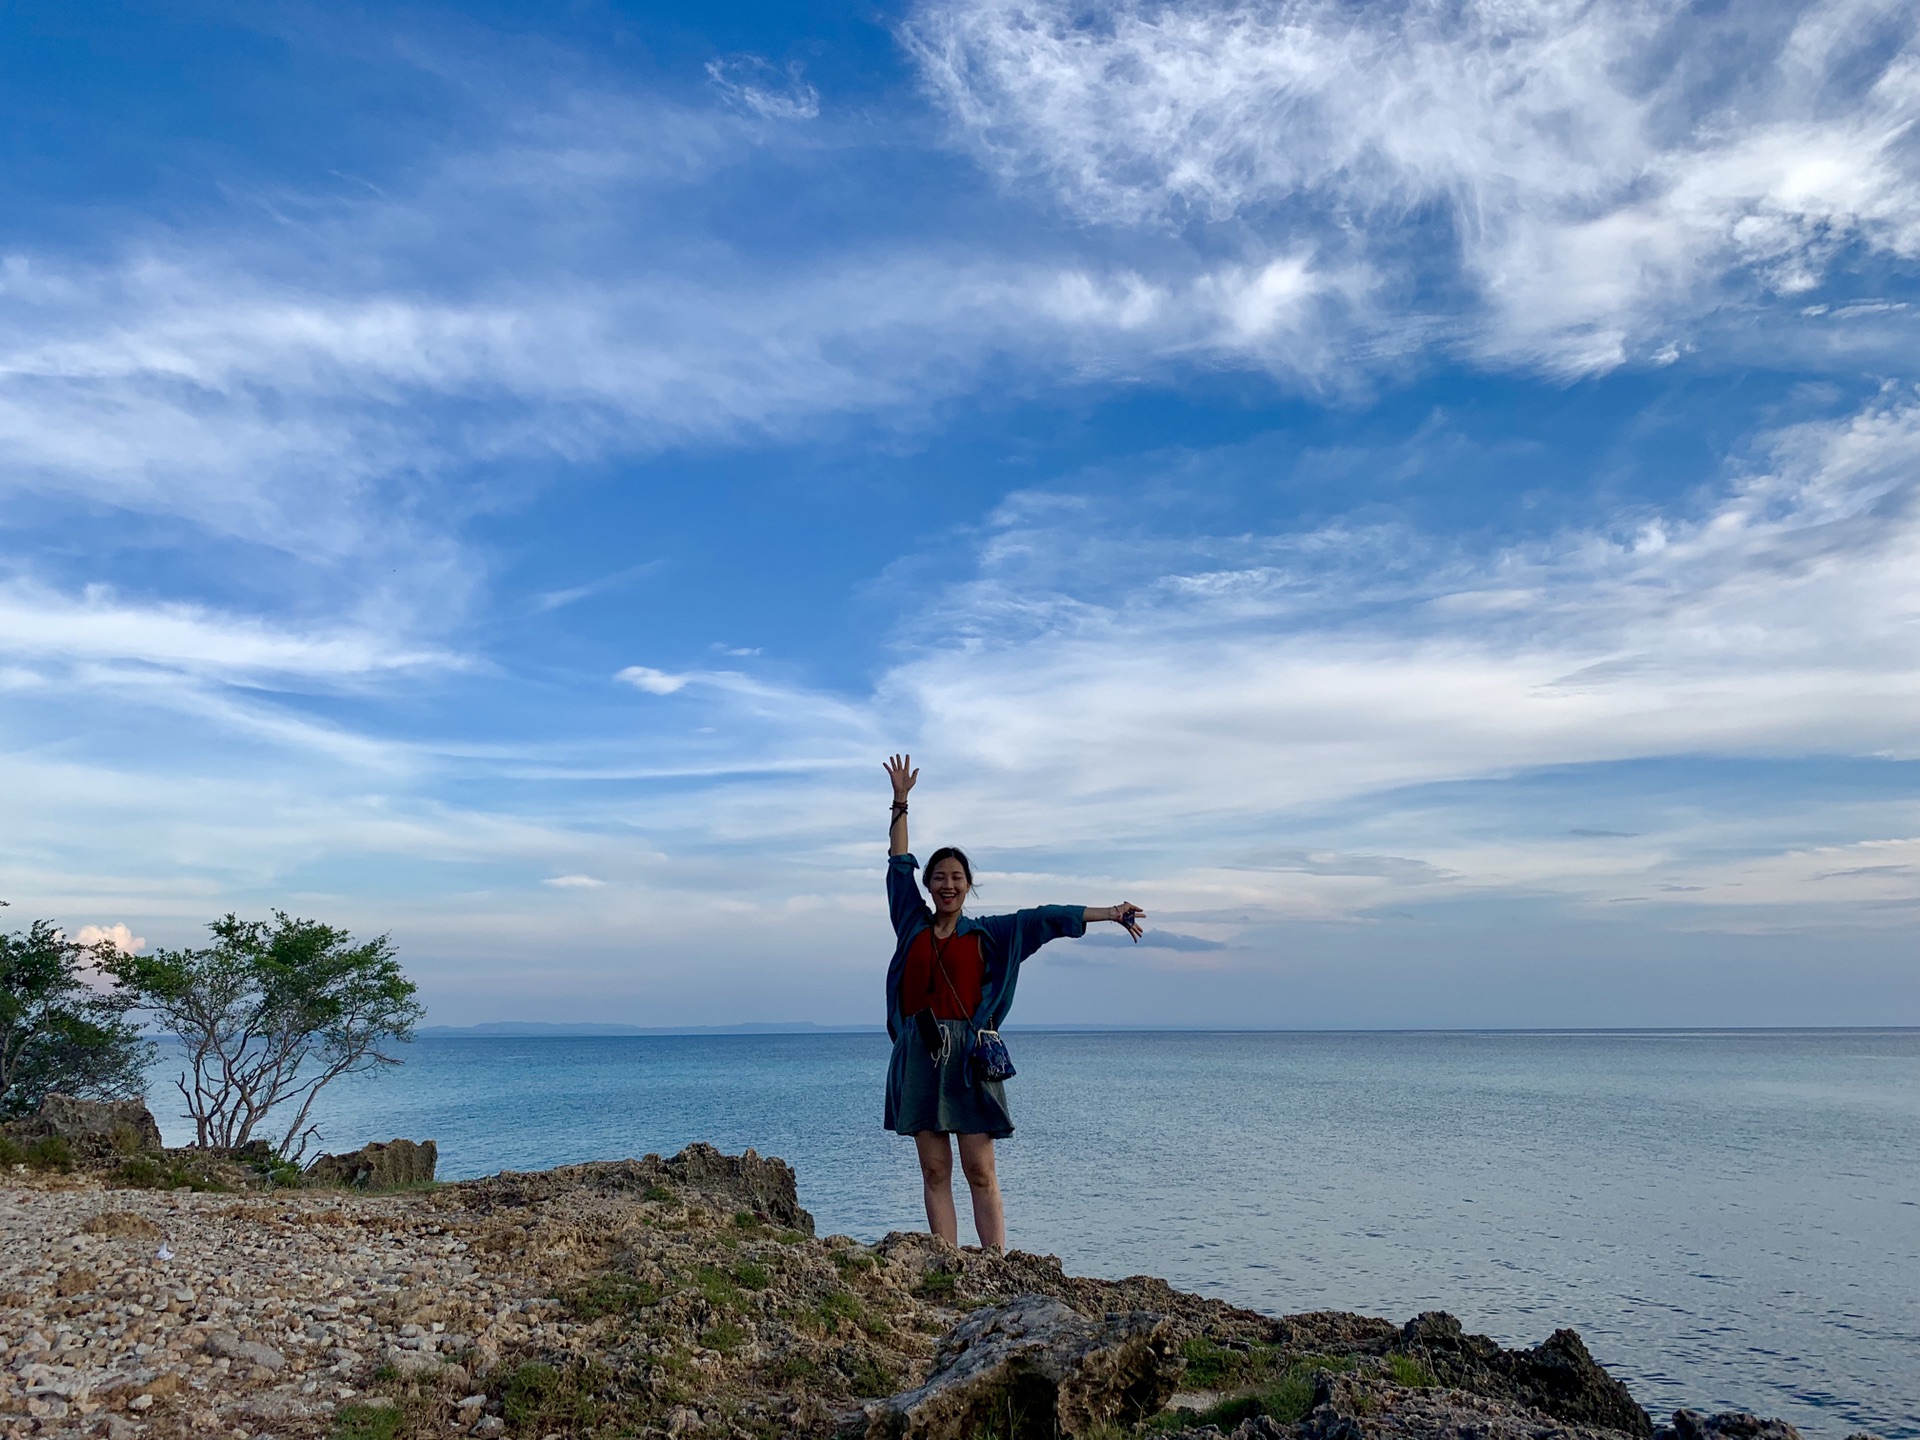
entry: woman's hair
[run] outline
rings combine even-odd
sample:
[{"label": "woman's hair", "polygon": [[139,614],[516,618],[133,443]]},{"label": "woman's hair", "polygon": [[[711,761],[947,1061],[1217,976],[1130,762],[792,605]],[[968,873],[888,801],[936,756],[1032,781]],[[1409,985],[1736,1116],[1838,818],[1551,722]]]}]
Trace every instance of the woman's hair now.
[{"label": "woman's hair", "polygon": [[929,858],[923,874],[928,876],[944,859],[956,859],[965,873],[970,890],[976,888],[974,878],[969,859],[964,852],[957,847],[948,846],[937,849]]}]

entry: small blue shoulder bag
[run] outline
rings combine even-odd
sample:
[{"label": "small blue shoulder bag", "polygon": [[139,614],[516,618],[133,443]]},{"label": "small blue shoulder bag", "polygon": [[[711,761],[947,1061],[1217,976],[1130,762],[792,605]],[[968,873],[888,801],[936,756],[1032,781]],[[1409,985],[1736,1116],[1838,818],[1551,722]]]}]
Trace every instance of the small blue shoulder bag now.
[{"label": "small blue shoulder bag", "polygon": [[982,1029],[976,1032],[970,1056],[973,1072],[978,1079],[985,1081],[1002,1081],[1014,1077],[1017,1073],[1005,1044],[996,1029]]}]

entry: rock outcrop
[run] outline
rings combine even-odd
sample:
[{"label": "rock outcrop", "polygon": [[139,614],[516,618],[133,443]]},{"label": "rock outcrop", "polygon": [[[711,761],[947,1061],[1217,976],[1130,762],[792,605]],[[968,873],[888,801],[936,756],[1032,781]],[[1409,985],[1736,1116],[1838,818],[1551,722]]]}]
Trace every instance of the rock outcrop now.
[{"label": "rock outcrop", "polygon": [[314,1161],[305,1172],[308,1181],[315,1184],[346,1186],[363,1190],[392,1190],[433,1181],[437,1164],[437,1144],[431,1140],[416,1142],[397,1138],[389,1142],[369,1144],[356,1151],[340,1155],[324,1154]]},{"label": "rock outcrop", "polygon": [[1137,1312],[1087,1319],[1056,1299],[1028,1294],[975,1312],[942,1340],[923,1385],[865,1408],[867,1440],[969,1440],[986,1433],[1008,1440],[1073,1440],[1116,1425],[1132,1426],[1163,1409],[1185,1364],[1175,1350],[1170,1323],[1162,1316]]},{"label": "rock outcrop", "polygon": [[8,1124],[6,1133],[20,1141],[51,1138],[66,1142],[74,1156],[81,1161],[100,1163],[144,1152],[160,1151],[164,1140],[147,1105],[140,1099],[110,1102],[92,1101],[54,1093],[46,1095],[34,1116]]},{"label": "rock outcrop", "polygon": [[1649,1438],[1653,1433],[1652,1421],[1623,1385],[1594,1361],[1576,1331],[1562,1329],[1531,1350],[1507,1351],[1487,1337],[1466,1334],[1457,1319],[1443,1312],[1426,1312],[1406,1324],[1396,1347],[1424,1362],[1444,1385],[1515,1403],[1567,1423]]},{"label": "rock outcrop", "polygon": [[[189,1440],[238,1432],[301,1440],[353,1435],[531,1437],[632,1433],[681,1440],[963,1440],[1122,1440],[1446,1440],[1650,1440],[1645,1417],[1570,1331],[1512,1352],[1436,1313],[1405,1324],[1329,1311],[1272,1318],[1138,1276],[1112,1282],[1068,1275],[1054,1257],[957,1249],[923,1233],[897,1233],[869,1246],[843,1236],[817,1238],[783,1162],[694,1146],[683,1153],[389,1192],[313,1187],[219,1189],[219,1175],[182,1172],[173,1153],[148,1161],[153,1188],[139,1188],[129,1165],[78,1174],[6,1170],[0,1187],[0,1440]],[[1682,1411],[1651,1440],[1799,1440],[1783,1422]],[[1193,1410],[1164,1411],[1177,1377]]]}]

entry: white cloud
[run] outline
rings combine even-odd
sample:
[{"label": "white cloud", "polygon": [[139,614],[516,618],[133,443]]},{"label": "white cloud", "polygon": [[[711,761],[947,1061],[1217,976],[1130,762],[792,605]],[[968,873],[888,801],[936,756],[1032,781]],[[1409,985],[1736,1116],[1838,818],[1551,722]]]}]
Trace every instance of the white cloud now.
[{"label": "white cloud", "polygon": [[710,81],[726,99],[765,119],[781,121],[813,120],[819,116],[819,96],[816,88],[802,79],[802,69],[796,62],[782,71],[760,56],[747,55],[714,59],[705,66]]},{"label": "white cloud", "polygon": [[192,604],[126,601],[105,585],[90,585],[76,596],[23,580],[0,582],[0,654],[77,663],[136,663],[221,678],[297,677],[310,681],[342,681],[384,672],[457,667],[460,658],[442,649],[409,645],[378,629],[337,626],[310,632]]},{"label": "white cloud", "polygon": [[683,674],[673,674],[650,667],[636,665],[626,667],[616,674],[615,679],[630,685],[647,693],[661,696],[670,695],[684,688],[693,677]]},{"label": "white cloud", "polygon": [[1783,294],[1815,284],[1836,251],[1852,243],[1908,260],[1920,254],[1920,165],[1912,138],[1920,113],[1920,57],[1908,8],[1866,0],[1706,12],[1670,0],[1417,2],[1359,9],[1333,0],[1240,0],[1200,5],[1124,0],[1090,9],[1061,0],[933,0],[904,31],[928,84],[974,152],[1011,179],[1040,185],[1085,219],[1127,226],[1234,221],[1239,235],[1287,253],[1309,240],[1352,247],[1393,276],[1434,264],[1429,216],[1444,213],[1458,242],[1458,263],[1484,306],[1470,342],[1491,354],[1577,373],[1670,344],[1685,309],[1713,304],[1720,281],[1742,269]]},{"label": "white cloud", "polygon": [[542,883],[547,886],[558,889],[595,889],[604,888],[606,882],[592,876],[580,874],[558,876],[546,879]]},{"label": "white cloud", "polygon": [[96,924],[82,925],[73,936],[75,943],[86,946],[107,942],[123,954],[133,954],[144,948],[147,942],[144,937],[136,936],[125,923],[117,922],[109,926],[103,927]]}]

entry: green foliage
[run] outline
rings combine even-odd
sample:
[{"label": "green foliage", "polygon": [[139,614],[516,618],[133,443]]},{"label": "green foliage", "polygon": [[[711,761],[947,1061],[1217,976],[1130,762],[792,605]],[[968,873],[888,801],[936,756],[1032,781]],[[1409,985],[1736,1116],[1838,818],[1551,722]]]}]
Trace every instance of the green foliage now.
[{"label": "green foliage", "polygon": [[663,1297],[659,1288],[627,1276],[617,1275],[603,1275],[590,1280],[564,1297],[570,1310],[581,1319],[591,1320],[610,1315],[630,1315],[657,1305]]},{"label": "green foliage", "polygon": [[72,1167],[72,1155],[68,1143],[60,1137],[44,1137],[24,1147],[5,1137],[0,1137],[0,1165],[25,1164],[35,1169],[44,1170],[70,1171]]},{"label": "green foliage", "polygon": [[504,1417],[511,1431],[539,1436],[556,1430],[569,1435],[590,1431],[602,1408],[594,1393],[594,1376],[585,1366],[570,1366],[563,1370],[543,1363],[529,1363],[519,1366],[506,1380],[502,1395]]},{"label": "green foliage", "polygon": [[656,1184],[649,1187],[643,1194],[643,1200],[659,1203],[673,1202],[676,1198],[672,1191],[662,1186]]},{"label": "green foliage", "polygon": [[896,1373],[872,1354],[863,1350],[848,1363],[843,1363],[842,1368],[848,1379],[849,1386],[856,1396],[878,1396],[892,1394],[898,1381]]},{"label": "green foliage", "polygon": [[1431,1369],[1422,1361],[1414,1356],[1396,1352],[1386,1355],[1386,1364],[1389,1375],[1395,1384],[1409,1388],[1431,1388],[1439,1383]]},{"label": "green foliage", "polygon": [[914,1286],[912,1292],[918,1298],[939,1303],[951,1301],[957,1288],[957,1277],[953,1272],[945,1270],[932,1270],[925,1273]]},{"label": "green foliage", "polygon": [[766,1227],[757,1215],[750,1211],[739,1211],[732,1218],[732,1223],[736,1228],[750,1232],[758,1232]]},{"label": "green foliage", "polygon": [[47,1094],[56,1092],[105,1101],[141,1095],[152,1047],[127,1018],[129,998],[120,991],[103,994],[87,984],[83,974],[90,966],[105,971],[119,955],[108,941],[86,946],[67,940],[51,921],[34,921],[25,933],[0,934],[0,1120],[33,1114]]},{"label": "green foliage", "polygon": [[1182,1343],[1181,1352],[1188,1363],[1183,1382],[1192,1387],[1207,1390],[1229,1389],[1253,1384],[1274,1374],[1281,1352],[1275,1347],[1258,1344],[1235,1346],[1221,1344],[1203,1337],[1194,1337]]},{"label": "green foliage", "polygon": [[409,1039],[422,1010],[384,935],[357,945],[345,930],[275,912],[274,922],[242,921],[230,914],[210,926],[216,942],[207,948],[159,951],[150,956],[116,954],[102,962],[132,1004],[148,1013],[185,1045],[191,1070],[177,1081],[202,1146],[241,1149],[275,1110],[292,1118],[274,1150],[297,1160],[310,1136],[305,1124],[318,1091],[342,1075],[398,1061],[386,1048]]},{"label": "green foliage", "polygon": [[823,1325],[830,1331],[841,1319],[850,1320],[857,1324],[863,1320],[865,1315],[864,1308],[856,1296],[849,1291],[832,1291],[823,1298],[816,1309]]},{"label": "green foliage", "polygon": [[741,1305],[743,1298],[732,1277],[725,1271],[713,1266],[701,1266],[694,1277],[696,1287],[712,1306],[722,1309],[735,1309]]},{"label": "green foliage", "polygon": [[745,1289],[754,1291],[765,1290],[771,1283],[772,1276],[766,1268],[757,1263],[749,1261],[735,1266],[731,1273],[735,1281]]},{"label": "green foliage", "polygon": [[1225,1398],[1192,1419],[1184,1415],[1166,1417],[1156,1422],[1156,1428],[1195,1428],[1212,1424],[1227,1432],[1256,1415],[1267,1415],[1285,1426],[1300,1422],[1311,1411],[1317,1371],[1349,1372],[1356,1367],[1352,1358],[1308,1354],[1294,1357],[1280,1369],[1280,1352],[1272,1347],[1252,1346],[1243,1351],[1202,1340],[1190,1340],[1182,1347],[1190,1362],[1185,1382],[1205,1388],[1215,1387],[1196,1379],[1195,1370],[1215,1381],[1224,1376],[1242,1379],[1258,1374],[1261,1383]]},{"label": "green foliage", "polygon": [[220,1193],[230,1188],[215,1176],[146,1155],[127,1158],[110,1176],[107,1183],[121,1188],[156,1189],[175,1189],[184,1188],[203,1193]]},{"label": "green foliage", "polygon": [[398,1440],[406,1423],[406,1413],[396,1405],[347,1405],[336,1412],[330,1440]]},{"label": "green foliage", "polygon": [[820,1367],[816,1362],[801,1355],[788,1355],[771,1367],[766,1374],[775,1384],[794,1385],[809,1383],[819,1379]]},{"label": "green foliage", "polygon": [[706,1348],[725,1353],[735,1350],[747,1340],[747,1333],[741,1326],[728,1322],[722,1322],[707,1329],[701,1336],[702,1343]]}]

